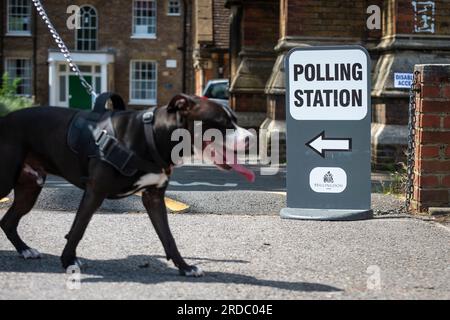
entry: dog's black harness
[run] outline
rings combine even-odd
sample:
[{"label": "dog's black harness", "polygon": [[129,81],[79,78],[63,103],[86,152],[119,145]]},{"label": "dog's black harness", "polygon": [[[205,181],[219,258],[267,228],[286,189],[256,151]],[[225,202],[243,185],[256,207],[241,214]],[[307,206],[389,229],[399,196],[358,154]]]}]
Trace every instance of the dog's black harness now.
[{"label": "dog's black harness", "polygon": [[[110,164],[124,176],[132,176],[139,171],[150,173],[170,172],[170,165],[162,159],[156,147],[153,128],[153,124],[155,108],[142,114],[142,119],[144,127],[145,138],[153,161],[149,161],[142,158],[118,140],[111,120],[113,113],[125,109],[125,105],[121,97],[113,93],[104,93],[97,98],[93,112],[80,111],[75,114],[72,120],[68,131],[67,142],[71,150],[79,156],[83,164],[87,165],[90,158],[95,157]],[[112,101],[114,111],[109,111],[104,107],[108,100]]]}]

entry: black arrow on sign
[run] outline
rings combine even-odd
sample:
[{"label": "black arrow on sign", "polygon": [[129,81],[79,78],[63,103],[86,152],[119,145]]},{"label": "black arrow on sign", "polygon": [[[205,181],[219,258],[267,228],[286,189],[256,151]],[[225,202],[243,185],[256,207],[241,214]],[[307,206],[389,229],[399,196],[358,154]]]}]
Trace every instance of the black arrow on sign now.
[{"label": "black arrow on sign", "polygon": [[348,152],[352,150],[352,138],[325,138],[325,131],[323,131],[305,144],[307,146],[323,158],[325,158],[325,152],[333,151]]}]

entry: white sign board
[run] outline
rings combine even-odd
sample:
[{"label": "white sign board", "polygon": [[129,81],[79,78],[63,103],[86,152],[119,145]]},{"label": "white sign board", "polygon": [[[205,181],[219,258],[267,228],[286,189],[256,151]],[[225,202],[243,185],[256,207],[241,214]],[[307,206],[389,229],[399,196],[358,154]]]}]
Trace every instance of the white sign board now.
[{"label": "white sign board", "polygon": [[177,60],[168,59],[170,60],[166,60],[166,67],[169,68],[177,68]]},{"label": "white sign board", "polygon": [[[352,50],[306,51],[294,51],[290,57],[289,79],[291,79],[289,97],[289,108],[291,116],[297,120],[361,120],[366,117],[368,110],[368,89],[367,85],[368,63],[366,54],[359,49]],[[308,61],[317,61],[309,64]]]},{"label": "white sign board", "polygon": [[411,88],[411,87],[413,80],[413,74],[411,73],[395,73],[394,76],[394,87],[397,88]]}]

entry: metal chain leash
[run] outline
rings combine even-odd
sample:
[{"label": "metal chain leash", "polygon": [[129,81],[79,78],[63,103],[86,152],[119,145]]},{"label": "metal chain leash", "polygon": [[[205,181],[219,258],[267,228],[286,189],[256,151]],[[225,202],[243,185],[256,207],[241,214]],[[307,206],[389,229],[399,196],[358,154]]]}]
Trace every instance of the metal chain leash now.
[{"label": "metal chain leash", "polygon": [[419,71],[415,71],[413,80],[410,91],[409,111],[408,128],[408,135],[407,158],[407,175],[405,205],[405,211],[409,212],[414,190],[414,179],[415,157],[416,145],[415,141],[416,135],[416,95],[420,92],[420,88],[418,85],[418,76],[420,73]]},{"label": "metal chain leash", "polygon": [[48,28],[54,40],[58,46],[61,52],[64,56],[69,65],[70,69],[78,76],[82,85],[86,90],[92,97],[96,98],[97,96],[93,88],[83,76],[80,71],[77,65],[73,60],[70,52],[62,39],[49,19],[47,14],[44,9],[42,4],[41,4],[40,0],[32,0],[33,3],[37,11]]}]

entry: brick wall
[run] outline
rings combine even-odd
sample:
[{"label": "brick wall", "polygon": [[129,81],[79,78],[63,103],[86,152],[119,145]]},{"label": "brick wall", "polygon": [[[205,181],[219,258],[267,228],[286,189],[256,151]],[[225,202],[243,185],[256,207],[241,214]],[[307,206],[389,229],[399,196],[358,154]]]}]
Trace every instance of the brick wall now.
[{"label": "brick wall", "polygon": [[213,0],[213,19],[214,39],[214,43],[215,47],[224,49],[228,50],[229,46],[230,24],[229,19],[230,21],[230,13],[229,9],[225,7],[225,0]]},{"label": "brick wall", "polygon": [[[404,34],[413,33],[414,27],[414,12],[412,4],[413,1],[405,0],[388,0],[384,2],[389,8],[388,13],[390,12],[395,16],[395,20],[390,19],[387,23],[384,33],[394,34],[395,33],[399,33]],[[450,9],[450,1],[444,0],[434,0],[435,6],[435,33],[443,35],[450,33],[450,26],[448,18],[448,13]]]},{"label": "brick wall", "polygon": [[[167,103],[173,95],[182,91],[182,66],[183,54],[180,49],[183,45],[183,13],[179,16],[167,16],[167,1],[157,0],[157,24],[156,39],[132,39],[132,0],[91,0],[87,2],[83,0],[48,0],[43,3],[50,19],[66,43],[69,49],[73,51],[75,44],[75,31],[66,28],[66,20],[69,16],[66,12],[66,8],[70,5],[81,5],[88,4],[94,6],[98,13],[98,38],[97,47],[99,51],[113,50],[115,57],[115,62],[113,67],[114,81],[111,88],[117,92],[128,102],[130,85],[129,81],[130,65],[130,60],[151,60],[157,62],[157,86],[157,104],[161,105]],[[33,37],[3,36],[4,58],[12,57],[31,58],[36,54],[36,65],[32,73],[35,78],[36,92],[32,92],[36,97],[37,103],[44,105],[49,103],[48,71],[48,49],[58,49],[44,24],[38,16],[37,29],[32,32],[36,37],[37,53],[33,53]],[[6,23],[5,6],[6,1],[0,1],[3,8],[3,14],[0,22],[4,28]],[[169,59],[177,60],[177,68],[166,68],[166,62]],[[187,66],[192,65],[191,56],[191,49],[187,48]],[[187,68],[187,78],[192,75],[192,70]],[[187,88],[191,88],[192,84],[186,81]],[[135,105],[130,107],[144,107]],[[186,42],[189,46],[190,39]]]},{"label": "brick wall", "polygon": [[0,46],[2,50],[2,61],[0,61],[2,72],[5,64],[4,58],[22,58],[31,59],[33,56],[33,41],[32,37],[6,36],[7,32],[7,21],[6,17],[7,9],[6,1],[1,1],[1,18],[0,20],[2,36],[2,43]]},{"label": "brick wall", "polygon": [[259,1],[251,0],[253,1],[246,1],[243,13],[242,34],[243,47],[248,50],[272,50],[278,39],[279,29],[278,18],[279,20],[279,5],[273,1]]},{"label": "brick wall", "polygon": [[420,94],[418,94],[416,101],[416,119],[417,119],[415,168],[414,193],[412,204],[412,209],[416,212],[423,212],[427,211],[429,207],[450,207],[450,65],[417,65],[415,70],[420,72],[419,79]]},{"label": "brick wall", "polygon": [[[228,51],[229,47],[230,25],[230,13],[229,9],[225,7],[225,0],[200,1],[194,0],[195,8],[193,16],[193,41],[192,45],[194,49],[193,56],[193,64],[195,67],[195,89],[194,93],[201,96],[209,80],[220,78],[229,78],[229,56]],[[205,34],[211,34],[212,37],[204,37]],[[202,23],[206,19],[209,23]],[[203,13],[203,17],[198,15]]]},{"label": "brick wall", "polygon": [[[334,37],[359,37],[365,33],[366,12],[367,6],[366,1],[332,0],[307,0],[299,1],[296,0],[287,2],[287,19],[281,23],[286,23],[285,31],[287,35],[303,36]],[[371,5],[376,3],[376,1],[372,1]]]},{"label": "brick wall", "polygon": [[269,78],[276,56],[274,49],[279,38],[279,13],[280,5],[279,0],[248,0],[244,1],[227,1],[227,6],[237,8],[243,13],[239,17],[239,23],[234,23],[240,27],[231,28],[231,36],[230,43],[231,55],[230,57],[232,66],[231,71],[230,106],[250,121],[242,120],[245,126],[258,127],[264,118],[264,114],[266,111],[266,97],[264,93],[266,84]]}]

